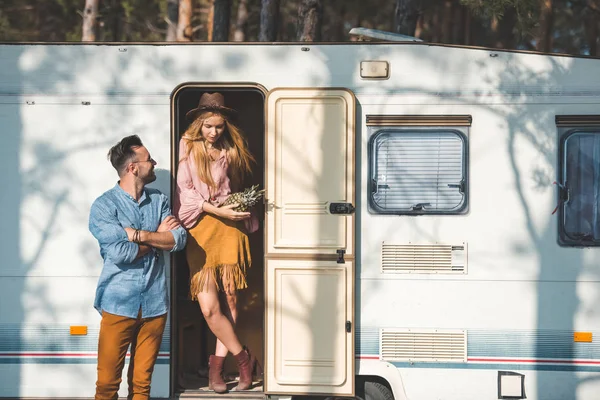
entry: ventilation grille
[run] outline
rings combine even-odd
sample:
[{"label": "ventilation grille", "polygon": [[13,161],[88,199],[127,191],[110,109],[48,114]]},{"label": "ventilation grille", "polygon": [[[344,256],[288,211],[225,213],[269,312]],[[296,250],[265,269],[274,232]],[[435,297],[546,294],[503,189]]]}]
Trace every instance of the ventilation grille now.
[{"label": "ventilation grille", "polygon": [[463,243],[459,245],[439,244],[409,244],[403,245],[387,244],[383,241],[382,246],[382,273],[448,273],[465,274],[467,270],[467,244]]},{"label": "ventilation grille", "polygon": [[380,352],[382,360],[389,361],[434,362],[466,362],[467,356],[466,352],[467,346],[467,338],[466,331],[460,330],[424,330],[402,329],[381,329],[381,347]]}]

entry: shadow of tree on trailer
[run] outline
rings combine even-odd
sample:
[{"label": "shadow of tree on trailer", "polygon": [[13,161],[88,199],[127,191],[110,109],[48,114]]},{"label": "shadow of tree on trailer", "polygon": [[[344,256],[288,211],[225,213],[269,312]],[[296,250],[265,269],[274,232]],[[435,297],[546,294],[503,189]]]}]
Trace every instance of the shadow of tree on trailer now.
[{"label": "shadow of tree on trailer", "polygon": [[[105,79],[85,81],[92,73],[70,73],[72,52],[60,47],[13,47],[10,51],[18,54],[5,59],[11,79],[11,86],[3,90],[0,116],[14,136],[4,136],[3,156],[0,162],[4,168],[2,197],[6,232],[2,247],[8,268],[3,268],[2,278],[10,283],[6,298],[15,300],[9,310],[6,301],[0,306],[3,315],[9,315],[14,324],[7,328],[18,329],[19,346],[30,346],[41,333],[48,337],[54,326],[66,328],[90,313],[94,283],[81,284],[83,278],[97,276],[100,266],[96,245],[90,236],[77,241],[76,254],[66,249],[73,241],[72,232],[87,232],[87,213],[92,200],[99,195],[97,182],[105,183],[107,189],[114,184],[114,173],[105,158],[107,148],[127,133],[140,132],[151,150],[160,147],[165,139],[147,134],[148,130],[168,132],[168,107],[164,94],[170,92],[174,75],[190,81],[200,76],[207,80],[215,79],[216,72],[191,61],[170,49],[154,53],[131,50],[128,57],[120,58]],[[515,257],[535,258],[536,269],[524,271],[535,281],[537,330],[541,332],[559,327],[572,332],[580,315],[597,316],[593,306],[599,299],[593,283],[598,281],[597,257],[589,250],[559,248],[556,244],[556,224],[550,213],[556,196],[550,193],[551,181],[556,174],[557,140],[552,107],[532,101],[520,102],[521,96],[533,96],[538,88],[547,88],[540,96],[551,96],[551,89],[566,79],[586,73],[586,65],[590,60],[552,58],[540,69],[521,63],[521,57],[506,53],[506,66],[502,74],[485,64],[474,67],[465,60],[461,61],[471,72],[482,74],[488,79],[485,92],[491,96],[500,94],[499,103],[491,104],[484,97],[464,89],[470,96],[450,97],[448,105],[471,105],[479,113],[491,114],[506,138],[503,159],[511,166],[512,184],[494,190],[515,190],[515,199],[521,214],[515,231],[526,230],[528,237],[515,237],[510,254]],[[536,384],[537,397],[559,393],[567,398],[576,398],[585,385],[596,380],[593,376],[581,376],[574,370],[567,374],[567,381],[553,382],[549,375],[538,375]],[[383,86],[386,100],[381,103],[392,102],[392,95],[412,94],[439,99],[449,88],[391,83]],[[57,111],[57,104],[49,104],[52,95],[80,105],[80,97],[65,97],[64,93],[86,93],[104,93],[91,97],[93,112],[82,106],[77,116]],[[376,255],[359,253],[364,265],[357,265],[357,310],[369,302],[376,302],[376,281],[362,294],[360,277],[363,267],[379,263]],[[314,86],[347,85],[348,78],[333,70],[324,75],[321,70],[310,79]],[[143,63],[155,62],[158,53],[161,66],[151,69],[142,69],[144,80],[154,83],[140,95],[132,77]],[[471,145],[485,152],[484,129],[475,118]],[[72,295],[67,298],[43,277],[68,278]],[[549,355],[548,343],[540,336],[528,350],[537,358]],[[8,368],[8,375],[15,386],[3,390],[18,390],[24,381],[20,368]],[[68,263],[56,264],[68,253],[86,266],[85,273],[76,272]],[[347,62],[357,64],[365,57],[381,56],[383,49],[373,46]],[[232,51],[220,58],[242,70],[247,62]],[[495,171],[473,172],[473,183],[499,177]],[[578,356],[579,346],[565,340],[562,350],[572,358]],[[37,93],[50,95],[30,106],[22,104],[29,98],[22,93]],[[138,96],[135,105],[124,99],[107,106],[106,98]],[[425,101],[408,107],[411,112],[431,112]],[[451,64],[451,60],[429,56],[417,62]],[[297,301],[306,303],[307,311],[319,306],[303,298],[301,288],[297,288]],[[160,164],[168,166],[168,151],[157,149]],[[83,372],[73,368],[68,380],[84,380]],[[68,337],[62,332],[61,338],[53,341],[52,350],[59,349]],[[419,229],[418,220],[402,217],[402,222]],[[545,219],[533,210],[540,206],[549,208]],[[107,165],[103,171],[86,170],[85,165]],[[360,225],[360,212],[357,216],[358,240],[366,234]],[[103,65],[101,56],[91,56],[90,65]],[[576,113],[578,104],[571,102],[564,113]],[[436,239],[435,230],[424,230],[421,236]],[[235,71],[224,71],[222,77],[235,80]],[[357,155],[363,156],[364,143],[358,139]],[[496,261],[476,268],[501,268]],[[94,53],[94,48],[81,48],[81,54]],[[95,131],[95,139],[81,133]],[[17,60],[34,66],[15,65]],[[86,186],[88,179],[96,181],[94,185]],[[504,266],[510,272],[519,266]],[[130,124],[124,133],[123,121]],[[473,198],[473,206],[483,199]],[[317,294],[328,289],[319,287]],[[475,151],[470,157],[481,157]],[[63,301],[70,302],[65,310]]]}]

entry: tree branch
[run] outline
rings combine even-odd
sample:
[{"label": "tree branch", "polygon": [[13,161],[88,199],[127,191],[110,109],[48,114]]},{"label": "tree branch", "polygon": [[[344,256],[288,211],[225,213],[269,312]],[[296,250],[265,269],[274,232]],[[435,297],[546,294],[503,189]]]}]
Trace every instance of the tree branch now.
[{"label": "tree branch", "polygon": [[165,29],[161,29],[156,27],[148,20],[146,20],[145,23],[146,27],[151,31],[155,33],[166,34],[167,32],[167,30]]}]

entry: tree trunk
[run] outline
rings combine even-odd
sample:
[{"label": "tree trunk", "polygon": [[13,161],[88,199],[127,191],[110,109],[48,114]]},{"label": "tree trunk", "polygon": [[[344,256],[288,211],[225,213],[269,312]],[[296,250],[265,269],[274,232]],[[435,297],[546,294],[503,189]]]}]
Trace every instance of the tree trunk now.
[{"label": "tree trunk", "polygon": [[395,6],[394,23],[393,32],[411,36],[415,36],[416,27],[420,12],[416,0],[396,0]]},{"label": "tree trunk", "polygon": [[538,35],[536,42],[536,50],[546,52],[551,52],[552,48],[552,41],[553,19],[553,0],[540,0],[540,23]]},{"label": "tree trunk", "polygon": [[112,0],[110,5],[110,9],[109,13],[107,20],[110,24],[112,36],[111,42],[130,41],[128,36],[129,32],[127,31],[128,27],[127,21],[125,21],[125,14],[120,0]]},{"label": "tree trunk", "polygon": [[260,17],[260,24],[259,41],[273,42],[277,40],[280,0],[262,0],[262,3]]},{"label": "tree trunk", "polygon": [[321,39],[323,8],[322,0],[301,0],[301,3],[299,7],[298,19],[297,38],[300,41],[320,41]]},{"label": "tree trunk", "polygon": [[192,4],[192,0],[180,0],[179,3],[178,17],[177,32],[177,41],[184,42],[188,42],[193,40],[192,17],[193,9]]},{"label": "tree trunk", "polygon": [[451,25],[453,22],[453,13],[452,11],[453,5],[451,0],[445,0],[443,5],[442,20],[442,43],[451,43]]},{"label": "tree trunk", "polygon": [[587,42],[589,47],[589,56],[597,56],[598,38],[598,20],[596,15],[593,11],[585,14],[587,15],[584,18],[584,24]]},{"label": "tree trunk", "polygon": [[212,41],[213,36],[214,14],[214,0],[208,0],[209,5],[208,9],[207,22],[207,41]]},{"label": "tree trunk", "polygon": [[234,38],[233,36],[234,41],[242,42],[245,40],[248,18],[248,0],[239,0],[236,25],[234,32]]},{"label": "tree trunk", "polygon": [[347,13],[347,2],[337,2],[325,7],[324,12],[324,21],[329,21],[324,24],[322,31],[322,41],[342,42],[347,38],[345,24]]},{"label": "tree trunk", "polygon": [[212,33],[212,41],[223,42],[228,41],[229,36],[229,32],[230,12],[231,4],[230,0],[215,0],[214,3],[213,26]]},{"label": "tree trunk", "polygon": [[431,41],[437,43],[441,42],[442,32],[441,25],[442,27],[441,20],[441,16],[440,5],[435,5],[433,8],[433,14],[431,18],[431,22],[432,28],[431,27],[432,34],[431,32],[432,37]]},{"label": "tree trunk", "polygon": [[168,0],[167,5],[167,25],[166,41],[177,41],[177,34],[179,10],[179,0]]},{"label": "tree trunk", "polygon": [[499,21],[497,16],[492,16],[491,19],[490,23],[490,27],[491,45],[487,45],[490,47],[494,47],[497,45],[498,39],[498,31]]},{"label": "tree trunk", "polygon": [[415,32],[413,36],[419,38],[421,38],[422,37],[425,25],[424,15],[422,14],[420,14],[417,20],[417,22]]},{"label": "tree trunk", "polygon": [[450,43],[457,44],[462,44],[464,35],[463,30],[464,27],[463,22],[463,15],[464,17],[463,8],[464,6],[457,4],[455,8],[454,7],[452,26],[452,42]]},{"label": "tree trunk", "polygon": [[514,31],[517,21],[517,17],[516,10],[512,7],[506,9],[506,11],[499,23],[496,42],[494,46],[497,48],[508,49],[512,49],[516,48],[516,39]]},{"label": "tree trunk", "polygon": [[82,41],[85,42],[92,42],[96,41],[96,37],[98,32],[98,22],[97,20],[98,16],[98,12],[99,0],[86,0],[83,14]]},{"label": "tree trunk", "polygon": [[471,45],[472,20],[472,16],[470,10],[466,7],[465,6],[464,13],[464,35],[463,44],[466,45]]}]

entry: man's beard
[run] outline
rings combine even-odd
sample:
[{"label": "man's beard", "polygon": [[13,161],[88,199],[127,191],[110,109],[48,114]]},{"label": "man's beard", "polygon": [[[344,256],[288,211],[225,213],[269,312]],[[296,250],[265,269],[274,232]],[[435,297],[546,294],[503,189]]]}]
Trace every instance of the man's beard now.
[{"label": "man's beard", "polygon": [[157,178],[157,177],[154,171],[151,171],[144,179],[144,184],[148,184],[154,182]]}]

